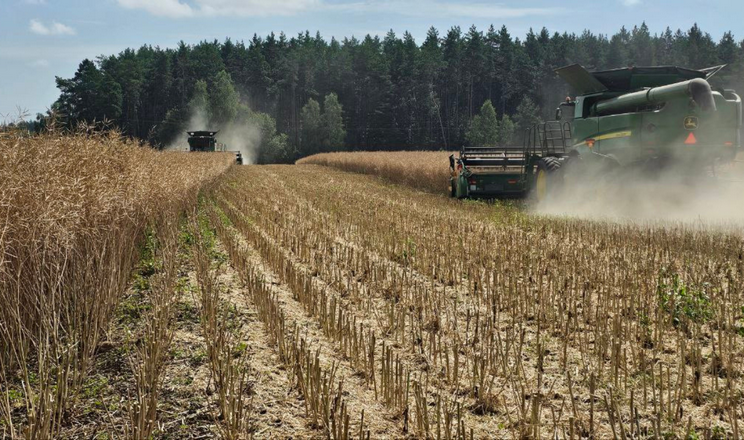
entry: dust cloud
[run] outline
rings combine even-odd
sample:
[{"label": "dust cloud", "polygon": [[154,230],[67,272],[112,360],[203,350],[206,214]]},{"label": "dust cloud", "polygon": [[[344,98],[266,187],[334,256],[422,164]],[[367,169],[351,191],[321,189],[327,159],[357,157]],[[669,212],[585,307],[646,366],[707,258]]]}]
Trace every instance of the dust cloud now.
[{"label": "dust cloud", "polygon": [[181,129],[177,138],[175,139],[165,147],[166,150],[189,151],[188,138],[187,131],[208,130],[213,130],[213,128],[209,127],[208,119],[206,110],[199,108],[191,109],[191,114],[188,123]]},{"label": "dust cloud", "polygon": [[187,131],[210,130],[218,131],[216,138],[217,142],[224,144],[226,151],[240,151],[243,159],[243,164],[252,164],[256,162],[260,145],[262,140],[262,136],[260,128],[251,124],[247,123],[210,124],[206,110],[201,108],[197,108],[192,110],[188,123],[184,126],[182,131],[177,138],[165,148],[169,150],[188,151],[188,138]]},{"label": "dust cloud", "polygon": [[243,159],[243,164],[255,164],[258,157],[259,147],[262,141],[262,135],[259,128],[248,123],[242,124],[232,123],[218,128],[217,141],[226,144],[226,150],[231,151],[240,151]]},{"label": "dust cloud", "polygon": [[741,228],[744,224],[744,155],[740,154],[733,163],[693,171],[677,167],[665,167],[660,170],[640,172],[614,172],[607,175],[587,176],[571,178],[567,176],[561,189],[551,194],[548,201],[533,206],[534,213],[600,220],[640,222],[645,223],[670,222],[695,223],[707,226],[717,226],[725,228]]}]

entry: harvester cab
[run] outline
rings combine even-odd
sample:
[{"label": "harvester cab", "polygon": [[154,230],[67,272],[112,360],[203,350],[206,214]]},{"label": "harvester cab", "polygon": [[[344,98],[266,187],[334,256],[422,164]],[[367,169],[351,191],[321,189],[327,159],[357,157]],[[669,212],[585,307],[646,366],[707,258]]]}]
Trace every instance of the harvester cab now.
[{"label": "harvester cab", "polygon": [[[187,131],[188,137],[189,151],[194,152],[228,152],[227,147],[225,144],[217,142],[216,137],[218,131]],[[243,159],[240,151],[232,151],[235,155],[235,163],[239,165],[243,165]]]},{"label": "harvester cab", "polygon": [[519,147],[488,149],[463,149],[458,158],[450,157],[452,195],[458,197],[501,197],[533,193],[538,200],[544,200],[557,188],[562,188],[566,174],[600,175],[611,169],[642,169],[654,172],[670,164],[682,165],[681,169],[697,172],[704,167],[733,161],[740,148],[740,132],[742,124],[742,106],[740,97],[732,90],[713,90],[707,81],[725,66],[694,70],[677,67],[633,67],[591,73],[578,64],[556,70],[557,74],[566,81],[576,94],[575,98],[568,98],[556,108],[555,120],[537,125],[526,132],[523,145]]}]

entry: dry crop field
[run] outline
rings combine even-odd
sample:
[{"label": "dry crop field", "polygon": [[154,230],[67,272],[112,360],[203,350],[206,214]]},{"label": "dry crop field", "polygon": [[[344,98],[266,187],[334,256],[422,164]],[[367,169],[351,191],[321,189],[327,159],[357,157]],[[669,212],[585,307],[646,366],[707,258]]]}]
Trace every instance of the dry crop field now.
[{"label": "dry crop field", "polygon": [[[7,437],[182,438],[740,438],[744,422],[744,291],[744,240],[738,231],[713,231],[686,225],[636,225],[534,216],[510,205],[454,201],[441,194],[422,192],[363,175],[315,165],[229,167],[219,156],[163,156],[132,147],[112,164],[103,158],[121,141],[77,137],[77,149],[90,144],[90,151],[55,165],[30,153],[0,171],[14,176],[14,184],[0,190],[2,267],[3,308],[0,317],[0,433]],[[412,153],[408,159],[421,163],[414,173],[429,174],[433,192],[445,153],[434,153],[425,162]],[[373,172],[400,175],[400,165],[388,162]],[[38,177],[41,164],[61,176],[57,180]],[[67,143],[49,136],[36,146]],[[105,177],[125,175],[123,184]],[[177,162],[173,168],[158,159]]]},{"label": "dry crop field", "polygon": [[[19,438],[79,437],[78,425],[85,424],[88,412],[107,403],[100,395],[103,388],[100,372],[107,353],[113,353],[111,372],[115,377],[126,371],[127,384],[107,410],[117,431],[130,437],[145,438],[152,432],[157,399],[178,289],[177,253],[179,233],[185,214],[194,209],[200,189],[226,171],[234,159],[230,154],[194,155],[156,152],[120,139],[116,134],[105,136],[83,134],[68,136],[52,133],[34,137],[4,133],[0,142],[0,437]],[[113,325],[129,312],[121,308],[133,284],[132,269],[145,264],[137,273],[146,273],[151,280],[136,300],[136,315],[142,315],[130,335],[121,335]]]},{"label": "dry crop field", "polygon": [[391,182],[430,192],[448,193],[450,176],[448,166],[448,157],[456,152],[438,151],[379,151],[375,152],[343,152],[321,153],[299,159],[296,164],[327,166],[350,172],[379,176]]}]

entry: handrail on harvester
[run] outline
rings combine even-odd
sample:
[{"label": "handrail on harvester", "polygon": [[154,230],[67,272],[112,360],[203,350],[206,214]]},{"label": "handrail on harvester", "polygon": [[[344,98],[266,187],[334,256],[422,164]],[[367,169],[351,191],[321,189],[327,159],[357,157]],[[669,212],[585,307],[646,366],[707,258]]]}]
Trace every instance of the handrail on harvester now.
[{"label": "handrail on harvester", "polygon": [[523,147],[525,155],[555,156],[564,154],[571,140],[571,127],[570,122],[553,121],[550,121],[539,124],[537,124],[525,130],[523,142]]}]

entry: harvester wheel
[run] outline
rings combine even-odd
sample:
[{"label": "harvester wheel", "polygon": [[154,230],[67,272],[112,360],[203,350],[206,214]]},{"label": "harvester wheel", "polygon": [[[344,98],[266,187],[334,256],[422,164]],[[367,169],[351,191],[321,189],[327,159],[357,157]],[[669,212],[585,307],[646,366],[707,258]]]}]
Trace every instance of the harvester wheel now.
[{"label": "harvester wheel", "polygon": [[562,176],[559,172],[561,165],[560,159],[553,157],[542,157],[537,163],[537,167],[534,192],[535,197],[538,203],[544,202],[553,196],[559,189],[561,185]]}]

